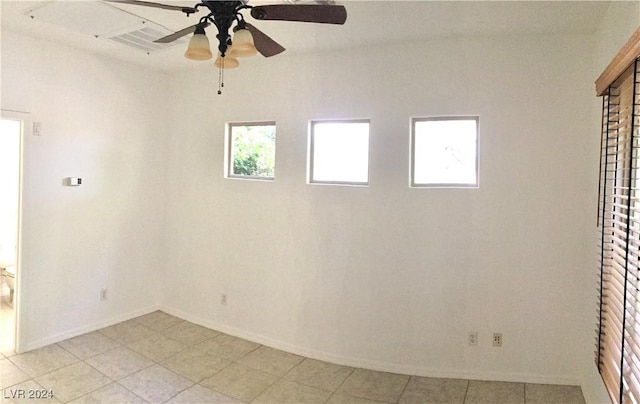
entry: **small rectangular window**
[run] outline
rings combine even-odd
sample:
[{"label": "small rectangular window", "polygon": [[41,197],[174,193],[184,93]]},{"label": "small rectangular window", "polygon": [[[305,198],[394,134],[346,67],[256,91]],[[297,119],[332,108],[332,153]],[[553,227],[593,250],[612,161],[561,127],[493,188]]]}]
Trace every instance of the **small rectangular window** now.
[{"label": "small rectangular window", "polygon": [[339,121],[311,121],[310,126],[309,153],[309,183],[321,183],[355,185],[367,185],[369,173],[369,120],[341,120]]},{"label": "small rectangular window", "polygon": [[267,180],[274,179],[275,175],[275,149],[276,129],[275,122],[259,122],[257,123],[229,123],[227,129],[227,177],[232,178],[238,178],[261,179]]},{"label": "small rectangular window", "polygon": [[411,157],[411,186],[416,187],[478,187],[478,117],[435,117],[433,118],[412,118]]}]

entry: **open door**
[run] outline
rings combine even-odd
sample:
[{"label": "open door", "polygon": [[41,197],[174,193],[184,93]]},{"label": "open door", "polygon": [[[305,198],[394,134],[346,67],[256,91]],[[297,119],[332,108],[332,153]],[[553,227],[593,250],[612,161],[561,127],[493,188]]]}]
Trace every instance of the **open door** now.
[{"label": "open door", "polygon": [[19,309],[20,294],[19,292],[21,268],[20,264],[21,204],[23,142],[26,130],[30,124],[29,114],[2,110],[0,116],[0,285],[0,351],[7,356],[18,351]]}]

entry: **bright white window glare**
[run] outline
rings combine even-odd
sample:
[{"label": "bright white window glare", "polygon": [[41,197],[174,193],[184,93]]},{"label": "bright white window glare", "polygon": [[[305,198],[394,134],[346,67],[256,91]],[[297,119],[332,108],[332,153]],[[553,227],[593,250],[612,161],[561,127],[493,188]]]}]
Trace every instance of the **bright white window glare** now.
[{"label": "bright white window glare", "polygon": [[368,183],[369,143],[369,122],[317,122],[313,123],[312,144],[313,153],[312,160],[312,182],[364,183]]},{"label": "bright white window glare", "polygon": [[452,119],[450,120],[426,120],[414,122],[414,146],[413,155],[414,161],[413,184],[418,185],[477,185],[477,119]]},{"label": "bright white window glare", "polygon": [[0,197],[0,262],[4,261],[10,263],[15,262],[15,256],[16,234],[18,219],[18,200],[20,161],[20,145],[22,126],[20,121],[5,119],[0,120],[0,175],[0,188],[2,191],[2,197]]}]

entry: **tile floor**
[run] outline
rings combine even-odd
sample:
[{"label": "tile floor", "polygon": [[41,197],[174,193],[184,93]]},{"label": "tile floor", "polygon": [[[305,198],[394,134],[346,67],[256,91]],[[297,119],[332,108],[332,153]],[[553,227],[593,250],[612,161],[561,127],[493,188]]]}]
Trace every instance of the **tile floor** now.
[{"label": "tile floor", "polygon": [[[0,353],[0,402],[5,403],[188,403],[404,403],[585,403],[580,387],[430,378],[402,375],[336,365],[291,354],[218,332],[157,311],[144,316],[23,354],[8,352]],[[21,394],[44,395],[41,399],[16,397]]]}]

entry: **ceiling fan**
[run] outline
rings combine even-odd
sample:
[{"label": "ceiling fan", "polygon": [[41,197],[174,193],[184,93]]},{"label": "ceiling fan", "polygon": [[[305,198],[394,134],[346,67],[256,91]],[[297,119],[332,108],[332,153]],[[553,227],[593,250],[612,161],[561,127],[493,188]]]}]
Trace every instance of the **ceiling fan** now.
[{"label": "ceiling fan", "polygon": [[[245,21],[241,11],[249,10],[252,17],[257,20],[274,20],[332,24],[344,24],[346,20],[346,10],[343,6],[326,3],[322,4],[281,4],[254,6],[248,5],[248,0],[232,1],[202,1],[192,7],[187,7],[136,0],[106,0],[111,2],[158,8],[182,12],[188,16],[196,13],[202,8],[207,10],[208,14],[200,19],[197,24],[190,26],[155,41],[159,43],[169,43],[189,34],[194,34],[189,44],[189,48],[185,54],[187,58],[198,60],[205,60],[212,57],[208,47],[205,30],[211,24],[215,25],[218,31],[217,35],[219,56],[215,66],[224,67],[225,58],[230,63],[228,56],[237,57],[251,56],[257,52],[268,58],[282,52],[286,49],[253,25]],[[233,40],[230,33],[231,29],[234,33]],[[235,67],[232,62],[227,68]]]}]

